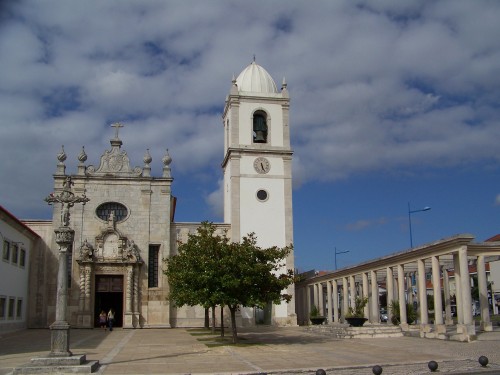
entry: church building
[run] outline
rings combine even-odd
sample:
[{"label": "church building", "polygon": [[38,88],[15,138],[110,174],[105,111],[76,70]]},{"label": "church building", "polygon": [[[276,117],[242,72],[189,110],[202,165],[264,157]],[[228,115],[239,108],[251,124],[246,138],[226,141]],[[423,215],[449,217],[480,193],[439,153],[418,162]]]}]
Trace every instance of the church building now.
[{"label": "church building", "polygon": [[[76,173],[67,173],[65,163],[67,156],[63,148],[57,156],[58,161],[54,177],[54,194],[58,194],[67,188],[69,176],[74,194],[88,197],[88,202],[71,206],[70,217],[62,215],[60,204],[54,204],[52,221],[31,220],[23,222],[41,237],[31,254],[27,321],[28,327],[47,327],[55,320],[58,261],[58,246],[55,241],[54,231],[67,219],[75,233],[72,250],[68,257],[67,277],[68,287],[67,309],[68,323],[73,327],[89,328],[98,326],[97,318],[101,310],[115,309],[116,326],[128,328],[203,326],[204,310],[201,306],[176,308],[168,299],[169,289],[168,279],[163,273],[165,259],[177,253],[178,243],[187,241],[188,233],[195,233],[200,223],[175,222],[176,199],[173,194],[172,159],[167,151],[161,161],[163,167],[161,176],[151,176],[152,157],[147,149],[140,166],[132,167],[120,135],[122,124],[113,124],[114,136],[110,141],[110,149],[103,151],[98,165],[88,165],[85,149],[77,156],[79,163]],[[216,224],[220,234],[226,232],[232,241],[237,242],[250,232],[255,232],[260,247],[283,246],[293,244],[292,191],[291,168],[293,153],[290,144],[289,113],[289,94],[284,80],[280,91],[269,73],[254,61],[234,79],[222,113],[223,127],[219,133],[224,137],[224,157],[222,164],[224,179],[224,223]],[[294,299],[290,303],[270,304],[264,309],[244,308],[239,311],[238,324],[244,326],[259,324],[297,325]],[[283,264],[283,269],[294,269],[294,260],[292,252]],[[287,293],[293,295],[295,287],[291,286]]]}]

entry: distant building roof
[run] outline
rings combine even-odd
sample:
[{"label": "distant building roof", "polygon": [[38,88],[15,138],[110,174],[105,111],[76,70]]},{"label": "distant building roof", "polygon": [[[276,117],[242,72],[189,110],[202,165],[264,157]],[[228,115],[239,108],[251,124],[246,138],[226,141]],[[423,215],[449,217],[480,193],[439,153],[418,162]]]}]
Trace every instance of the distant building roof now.
[{"label": "distant building roof", "polygon": [[26,231],[27,231],[29,236],[30,235],[35,238],[39,238],[40,236],[25,224],[22,222],[15,216],[2,206],[0,204],[0,214],[2,214],[9,218],[12,221],[17,225],[19,226],[21,230]]},{"label": "distant building roof", "polygon": [[487,242],[495,242],[500,241],[500,234],[498,234],[494,236],[484,241]]}]

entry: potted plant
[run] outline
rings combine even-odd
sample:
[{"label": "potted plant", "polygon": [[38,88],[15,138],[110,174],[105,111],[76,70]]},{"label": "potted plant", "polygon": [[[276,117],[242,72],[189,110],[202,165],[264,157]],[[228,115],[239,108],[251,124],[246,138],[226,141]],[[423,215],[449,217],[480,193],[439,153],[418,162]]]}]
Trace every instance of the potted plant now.
[{"label": "potted plant", "polygon": [[364,316],[364,309],[368,301],[368,297],[356,297],[355,302],[355,307],[350,306],[346,315],[346,320],[350,326],[355,327],[362,327],[367,320]]},{"label": "potted plant", "polygon": [[[399,325],[401,321],[400,318],[400,305],[399,301],[395,300],[394,299],[389,306],[389,308],[391,312],[391,322],[395,325]],[[416,320],[417,316],[417,315],[414,309],[413,304],[407,303],[406,302],[406,306],[407,324],[411,324]]]},{"label": "potted plant", "polygon": [[326,318],[325,317],[320,315],[319,312],[318,308],[314,305],[313,305],[310,312],[310,320],[313,325],[319,325],[323,324],[326,320]]}]

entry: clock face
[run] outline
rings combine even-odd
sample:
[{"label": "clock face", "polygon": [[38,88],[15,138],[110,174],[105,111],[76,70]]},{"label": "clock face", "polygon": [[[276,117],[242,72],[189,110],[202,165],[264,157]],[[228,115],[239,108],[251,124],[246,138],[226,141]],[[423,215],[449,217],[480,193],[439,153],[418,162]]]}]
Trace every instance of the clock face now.
[{"label": "clock face", "polygon": [[257,172],[261,174],[264,174],[269,172],[270,168],[270,164],[269,160],[263,157],[259,157],[255,159],[254,163],[254,167]]}]

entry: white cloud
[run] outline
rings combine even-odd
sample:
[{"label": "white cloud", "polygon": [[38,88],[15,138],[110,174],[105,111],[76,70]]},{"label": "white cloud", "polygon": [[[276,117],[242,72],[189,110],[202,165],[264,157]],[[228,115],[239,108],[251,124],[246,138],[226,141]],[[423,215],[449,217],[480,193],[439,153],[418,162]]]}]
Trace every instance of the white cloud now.
[{"label": "white cloud", "polygon": [[[464,165],[477,162],[496,163],[500,158],[495,140],[499,139],[500,55],[499,35],[500,3],[487,1],[463,2],[418,2],[319,1],[313,8],[307,1],[283,2],[237,2],[225,1],[188,3],[156,1],[88,1],[75,3],[58,0],[11,4],[8,10],[12,15],[0,25],[0,132],[2,160],[16,160],[15,166],[3,162],[0,172],[12,177],[1,182],[2,200],[12,200],[13,190],[6,185],[20,186],[26,176],[15,171],[30,171],[34,166],[26,151],[37,155],[37,178],[49,187],[56,153],[62,143],[76,156],[84,144],[91,162],[96,163],[112,133],[109,124],[120,120],[127,126],[120,132],[133,165],[140,164],[146,148],[150,148],[153,159],[153,172],[161,173],[161,158],[167,147],[171,151],[173,172],[186,176],[205,176],[208,168],[222,160],[222,129],[220,117],[233,73],[237,75],[256,54],[258,62],[270,72],[278,84],[286,76],[291,97],[292,143],[295,151],[294,172],[296,186],[314,180],[330,181],[366,171]],[[32,188],[25,187],[24,193],[29,194]]]},{"label": "white cloud", "polygon": [[222,220],[224,216],[224,209],[223,205],[224,201],[224,187],[223,178],[218,181],[218,188],[214,191],[207,195],[206,201],[215,216]]}]

